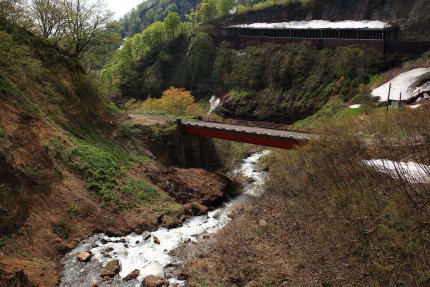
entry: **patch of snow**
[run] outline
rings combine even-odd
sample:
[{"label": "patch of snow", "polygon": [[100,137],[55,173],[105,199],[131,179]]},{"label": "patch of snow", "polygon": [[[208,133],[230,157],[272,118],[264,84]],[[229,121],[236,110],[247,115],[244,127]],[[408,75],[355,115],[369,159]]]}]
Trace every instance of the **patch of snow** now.
[{"label": "patch of snow", "polygon": [[413,93],[414,95],[415,96],[425,93],[424,97],[426,94],[428,98],[428,94],[425,92],[429,92],[430,90],[430,81],[428,81],[422,85],[421,86],[416,88]]},{"label": "patch of snow", "polygon": [[412,109],[415,109],[421,106],[420,104],[415,104],[417,105],[409,105],[408,107]]},{"label": "patch of snow", "polygon": [[373,168],[374,168],[380,172],[390,175],[391,177],[399,179],[400,178],[412,183],[430,183],[430,166],[425,165],[414,162],[398,162],[385,159],[374,159],[372,160],[363,160],[362,163]]},{"label": "patch of snow", "polygon": [[417,68],[401,74],[396,77],[392,79],[388,82],[377,88],[372,91],[372,96],[376,97],[380,97],[380,101],[387,101],[388,98],[389,86],[391,82],[390,100],[400,100],[400,94],[402,100],[407,100],[419,94],[417,89],[422,81],[430,78],[430,68]]},{"label": "patch of snow", "polygon": [[347,107],[351,109],[356,109],[361,107],[361,104],[354,104],[356,105],[351,105]]},{"label": "patch of snow", "polygon": [[219,106],[220,102],[220,98],[217,98],[217,97],[213,95],[209,101],[210,105],[210,108],[207,114],[209,115]]},{"label": "patch of snow", "polygon": [[388,28],[392,26],[387,23],[380,21],[357,21],[349,20],[333,22],[324,20],[312,20],[310,21],[294,21],[288,22],[268,23],[264,23],[242,24],[229,26],[229,27],[244,28],[257,28],[280,29],[379,29]]}]

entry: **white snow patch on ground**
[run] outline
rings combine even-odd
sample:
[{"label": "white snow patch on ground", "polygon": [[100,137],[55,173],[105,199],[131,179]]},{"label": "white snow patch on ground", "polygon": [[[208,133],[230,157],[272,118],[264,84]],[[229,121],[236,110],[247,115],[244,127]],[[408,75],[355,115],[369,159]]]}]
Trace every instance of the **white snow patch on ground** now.
[{"label": "white snow patch on ground", "polygon": [[379,29],[388,28],[392,26],[387,23],[380,21],[355,21],[349,20],[334,22],[323,20],[312,20],[310,21],[294,21],[288,22],[268,23],[264,23],[242,24],[229,26],[229,27],[250,28],[262,28],[277,29],[275,28],[284,29]]},{"label": "white snow patch on ground", "polygon": [[209,101],[210,105],[210,108],[207,114],[209,115],[219,106],[220,102],[220,98],[217,98],[214,94]]},{"label": "white snow patch on ground", "polygon": [[409,105],[408,107],[412,109],[415,109],[421,106],[420,104],[415,104],[417,105]]},{"label": "white snow patch on ground", "polygon": [[372,95],[375,97],[380,97],[380,101],[388,101],[389,86],[391,82],[390,100],[400,100],[400,94],[402,100],[407,100],[411,98],[420,94],[420,92],[423,88],[419,86],[423,80],[430,79],[430,68],[417,68],[401,74],[398,76],[392,79],[383,85],[377,88],[372,91]]},{"label": "white snow patch on ground", "polygon": [[347,107],[351,109],[356,109],[361,107],[361,104],[354,104],[356,105],[351,105]]},{"label": "white snow patch on ground", "polygon": [[430,183],[430,166],[425,165],[414,162],[398,162],[385,159],[375,159],[371,160],[363,160],[362,163],[375,169],[380,172],[390,175],[391,177],[399,179],[400,178],[412,183]]}]

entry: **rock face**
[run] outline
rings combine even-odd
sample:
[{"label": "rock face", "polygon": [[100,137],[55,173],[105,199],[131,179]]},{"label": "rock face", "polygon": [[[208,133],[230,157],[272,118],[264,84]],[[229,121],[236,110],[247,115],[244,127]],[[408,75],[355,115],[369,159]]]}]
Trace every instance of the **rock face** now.
[{"label": "rock face", "polygon": [[178,202],[183,204],[196,202],[205,205],[212,205],[220,202],[227,196],[233,193],[232,183],[228,178],[222,175],[209,172],[202,169],[189,169],[171,168],[164,172],[154,173],[149,176],[152,182],[168,193]]},{"label": "rock face", "polygon": [[87,262],[91,259],[92,255],[92,253],[90,252],[80,252],[77,256],[78,260],[82,262]]},{"label": "rock face", "polygon": [[145,277],[143,281],[141,286],[144,287],[165,287],[169,286],[169,282],[164,279],[164,278],[153,275],[148,275],[150,276]]},{"label": "rock face", "polygon": [[99,273],[102,278],[108,277],[112,278],[116,276],[121,270],[121,265],[119,260],[118,259],[114,259],[109,262],[106,267],[102,268]]}]

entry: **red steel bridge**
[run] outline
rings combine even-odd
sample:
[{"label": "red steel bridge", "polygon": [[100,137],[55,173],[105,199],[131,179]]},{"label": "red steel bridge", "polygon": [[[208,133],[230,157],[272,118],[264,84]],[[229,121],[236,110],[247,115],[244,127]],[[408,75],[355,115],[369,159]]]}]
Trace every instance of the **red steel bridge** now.
[{"label": "red steel bridge", "polygon": [[312,138],[318,136],[316,129],[279,124],[238,120],[226,119],[203,118],[199,117],[199,121],[186,121],[178,119],[177,123],[181,130],[184,134],[195,135],[254,144],[258,145],[267,146],[285,149],[291,149],[304,144]]}]

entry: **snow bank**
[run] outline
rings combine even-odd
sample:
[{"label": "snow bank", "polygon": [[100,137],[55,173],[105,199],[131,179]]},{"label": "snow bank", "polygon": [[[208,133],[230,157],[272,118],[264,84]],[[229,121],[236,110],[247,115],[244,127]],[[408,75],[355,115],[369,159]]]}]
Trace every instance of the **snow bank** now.
[{"label": "snow bank", "polygon": [[414,109],[418,108],[422,105],[419,104],[415,104],[417,105],[412,105],[408,106],[409,108]]},{"label": "snow bank", "polygon": [[379,21],[355,21],[349,20],[334,22],[322,20],[312,20],[310,21],[294,21],[288,22],[268,23],[264,23],[242,24],[229,26],[229,27],[244,28],[257,28],[280,29],[379,29],[388,28],[392,26],[387,23]]},{"label": "snow bank", "polygon": [[351,105],[347,107],[351,109],[356,109],[361,107],[361,104],[354,104],[356,105]]},{"label": "snow bank", "polygon": [[425,165],[414,162],[399,162],[383,159],[376,159],[372,160],[363,160],[362,163],[373,168],[374,168],[380,172],[387,174],[394,178],[400,178],[412,183],[430,183],[430,166]]},{"label": "snow bank", "polygon": [[209,115],[219,106],[220,102],[220,98],[217,98],[214,94],[209,101],[210,105],[210,108],[208,112],[206,113]]},{"label": "snow bank", "polygon": [[399,100],[401,95],[402,100],[406,100],[418,95],[427,88],[427,83],[421,87],[419,86],[423,80],[430,79],[430,68],[417,68],[401,74],[383,85],[377,88],[372,91],[372,95],[375,97],[380,97],[380,101],[387,101],[388,97],[389,86],[391,82],[390,100]]}]

